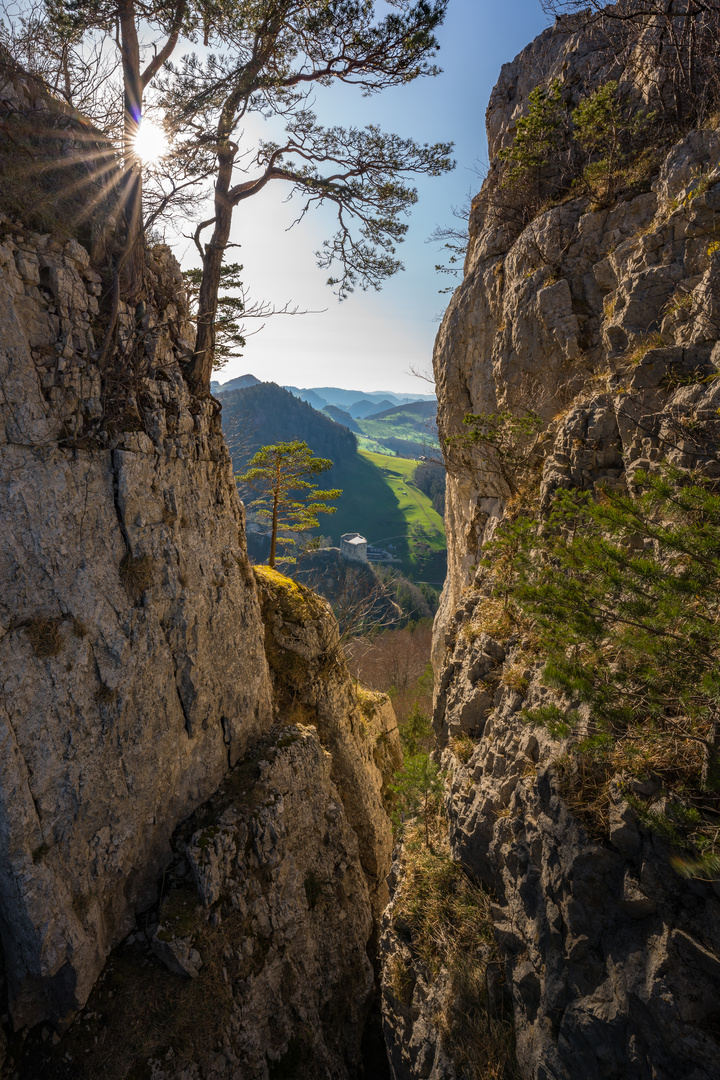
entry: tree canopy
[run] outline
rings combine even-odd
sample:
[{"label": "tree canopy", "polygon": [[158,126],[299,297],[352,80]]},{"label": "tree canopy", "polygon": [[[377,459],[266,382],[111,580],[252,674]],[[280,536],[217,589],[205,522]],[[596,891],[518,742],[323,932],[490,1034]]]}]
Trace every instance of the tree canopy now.
[{"label": "tree canopy", "polygon": [[[403,219],[418,197],[410,181],[414,175],[438,175],[453,167],[450,143],[422,144],[372,125],[325,126],[320,119],[324,91],[337,83],[356,87],[366,96],[437,74],[435,31],[444,17],[448,0],[242,0],[232,4],[196,0],[51,0],[40,15],[33,0],[19,0],[20,15],[4,36],[19,61],[31,64],[67,101],[87,103],[96,122],[119,139],[124,230],[122,249],[116,256],[113,308],[103,350],[105,355],[116,327],[119,299],[136,304],[144,300],[144,234],[163,213],[193,219],[213,183],[213,210],[192,229],[202,265],[196,286],[197,334],[195,353],[186,370],[189,383],[197,393],[207,393],[216,352],[218,300],[234,209],[272,184],[281,188],[284,198],[299,197],[298,221],[314,206],[332,206],[338,227],[315,254],[341,299],[357,288],[378,287],[402,266],[395,252],[408,227]],[[170,152],[152,169],[140,160],[136,140],[148,108],[162,118]],[[146,196],[148,175],[154,178],[149,205]],[[221,339],[228,328],[225,310],[221,315]],[[37,49],[38,36],[48,45]]]},{"label": "tree canopy", "polygon": [[[484,562],[511,619],[518,613],[526,620],[524,632],[535,651],[546,660],[542,679],[561,693],[560,702],[528,710],[525,719],[546,725],[554,736],[565,737],[577,729],[579,754],[613,773],[659,776],[672,797],[662,829],[680,843],[680,825],[692,825],[691,840],[697,851],[715,850],[720,790],[720,622],[720,498],[711,479],[667,468],[659,475],[635,474],[638,495],[624,495],[608,488],[597,499],[593,492],[559,491],[545,521],[523,514],[504,524],[486,550]],[[589,707],[587,720],[577,711],[582,704]]]},{"label": "tree canopy", "polygon": [[[196,351],[188,375],[198,391],[208,387],[215,345],[215,319],[222,261],[228,246],[234,208],[279,181],[286,197],[299,197],[298,221],[313,206],[333,205],[338,228],[316,253],[319,265],[330,272],[328,281],[343,299],[355,288],[380,287],[384,279],[402,267],[395,252],[408,227],[402,218],[418,197],[408,178],[417,174],[438,175],[452,167],[450,143],[428,145],[382,131],[379,126],[323,126],[311,104],[310,91],[340,83],[358,87],[366,96],[439,73],[432,61],[438,48],[434,33],[444,16],[448,0],[388,0],[389,12],[378,16],[376,0],[246,0],[238,5],[214,8],[204,33],[210,52],[185,54],[163,80],[162,103],[183,153],[199,163],[204,155],[215,162],[214,212],[195,229],[195,240],[202,262]],[[250,135],[252,117],[273,121],[285,130],[279,137],[254,139]]]}]

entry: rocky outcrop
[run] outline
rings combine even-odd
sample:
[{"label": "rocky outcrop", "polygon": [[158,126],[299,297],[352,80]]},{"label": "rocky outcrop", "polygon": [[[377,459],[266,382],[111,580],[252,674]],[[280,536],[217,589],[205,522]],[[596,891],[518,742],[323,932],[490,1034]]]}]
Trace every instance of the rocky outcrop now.
[{"label": "rocky outcrop", "polygon": [[[592,210],[586,198],[572,199],[539,213],[525,228],[501,219],[488,199],[498,181],[493,169],[473,206],[463,282],[454,295],[437,336],[434,358],[441,439],[459,435],[467,413],[535,412],[549,421],[572,408],[574,413],[550,432],[556,452],[550,460],[550,444],[544,447],[548,485],[614,479],[656,454],[661,426],[674,411],[713,410],[713,401],[699,384],[718,336],[718,228],[720,135],[715,131],[693,131],[670,150],[657,175],[647,180],[647,191],[620,200],[610,209]],[[511,140],[515,119],[526,111],[529,93],[536,86],[560,79],[564,99],[571,103],[605,79],[619,76],[585,31],[569,35],[550,28],[503,70],[488,107],[487,122],[491,160]],[[494,527],[509,491],[499,464],[469,450],[450,464],[446,501],[449,572],[437,623],[436,662],[440,661],[445,633],[458,607],[462,591],[472,582],[481,546]],[[663,394],[659,388],[667,375],[697,373],[698,385]],[[636,375],[627,377],[625,357],[638,349],[648,355]],[[655,383],[646,382],[652,365]]]},{"label": "rocky outcrop", "polygon": [[117,240],[118,213],[123,172],[114,143],[61,97],[52,94],[41,78],[22,69],[0,43],[0,127],[3,137],[0,143],[0,212],[43,235],[51,234],[63,242],[72,239],[78,241],[90,252],[94,266],[103,265]]},{"label": "rocky outcrop", "polygon": [[338,626],[328,605],[313,592],[267,567],[256,567],[265,627],[265,641],[276,707],[284,720],[314,725],[331,758],[332,779],[339,791],[347,817],[358,838],[361,862],[367,879],[374,914],[378,919],[388,899],[386,877],[391,865],[392,834],[388,811],[388,785],[402,760],[396,719],[389,699],[382,694],[372,694],[352,682],[342,654]]},{"label": "rocky outcrop", "polygon": [[179,368],[191,337],[177,266],[166,249],[155,250],[147,274],[153,297],[142,314],[120,307],[120,342],[128,342],[141,321],[132,356],[97,364],[102,328],[97,302],[105,285],[84,248],[72,239],[64,243],[5,220],[0,225],[0,306],[4,317],[0,359],[0,632],[0,919],[11,1014],[16,1027],[71,1015],[83,1005],[110,949],[129,931],[137,910],[151,902],[173,828],[217,788],[227,770],[272,721],[257,591],[245,552],[243,516],[214,401],[190,396]]},{"label": "rocky outcrop", "polygon": [[[717,1045],[713,1027],[720,976],[720,890],[710,883],[684,880],[671,868],[669,842],[641,824],[618,785],[611,790],[608,843],[582,826],[559,791],[556,763],[564,748],[542,729],[522,723],[519,708],[535,708],[552,700],[551,692],[539,682],[540,663],[528,666],[519,643],[500,644],[485,634],[467,636],[460,632],[446,669],[450,697],[439,701],[440,740],[451,740],[441,757],[450,778],[447,807],[453,856],[492,893],[495,933],[507,957],[507,978],[513,994],[518,1060],[523,1078],[624,1076],[630,1064],[636,1076],[712,1078],[716,1073]],[[637,783],[637,796],[662,807],[660,783]],[[482,598],[476,597],[465,626],[482,610]],[[462,736],[474,739],[461,750],[453,740]]]},{"label": "rocky outcrop", "polygon": [[[521,633],[509,630],[482,591],[482,573],[476,570],[481,548],[501,519],[511,492],[502,463],[491,452],[468,447],[449,457],[447,508],[449,576],[436,626],[434,653],[437,679],[436,728],[448,783],[447,810],[453,856],[494,894],[495,934],[504,947],[514,1006],[519,1068],[526,1080],[635,1076],[708,1080],[717,1073],[716,1003],[720,989],[720,899],[712,882],[685,881],[672,870],[665,840],[640,825],[619,785],[611,785],[606,833],[581,822],[582,797],[571,813],[557,764],[565,746],[522,722],[519,710],[549,701],[539,678],[542,657],[531,659]],[[466,413],[538,413],[547,423],[538,447],[541,507],[558,487],[631,489],[634,472],[663,458],[682,468],[697,464],[714,474],[720,366],[720,134],[696,129],[671,148],[654,174],[607,209],[593,209],[587,199],[570,197],[541,211],[524,227],[499,221],[490,204],[494,173],[473,205],[465,273],[438,334],[435,357],[441,435],[459,435]],[[558,77],[568,102],[623,70],[598,66],[603,57],[583,30],[569,36],[555,28],[545,32],[503,71],[487,112],[491,156],[508,143],[533,87]],[[637,793],[652,807],[662,794],[650,783]]]},{"label": "rocky outcrop", "polygon": [[161,1080],[258,1080],[294,1076],[347,1080],[358,1071],[361,1036],[375,977],[366,950],[372,922],[369,892],[359,860],[358,844],[331,776],[331,761],[314,728],[293,724],[277,727],[231,770],[217,792],[178,829],[172,839],[173,857],[163,876],[160,902],[143,915],[123,944],[114,951],[88,1002],[87,1009],[59,1040],[48,1040],[48,1030],[35,1029],[25,1041],[11,1047],[14,1074],[25,1080],[37,1075],[40,1061],[47,1080],[69,1075],[110,1079],[147,1074]]}]

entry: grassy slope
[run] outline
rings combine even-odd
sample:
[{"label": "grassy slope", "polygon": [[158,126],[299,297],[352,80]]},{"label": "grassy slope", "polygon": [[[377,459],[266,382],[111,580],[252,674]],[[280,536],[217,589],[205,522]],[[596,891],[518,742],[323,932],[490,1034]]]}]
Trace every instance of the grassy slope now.
[{"label": "grassy slope", "polygon": [[444,580],[446,564],[446,545],[443,520],[433,508],[430,499],[415,486],[411,478],[417,463],[412,460],[371,453],[361,450],[352,463],[343,463],[343,477],[336,480],[343,485],[343,495],[338,501],[336,514],[321,517],[321,533],[332,536],[338,544],[341,533],[358,531],[370,541],[384,547],[392,543],[401,562],[398,568],[417,579],[439,584]]},{"label": "grassy slope", "polygon": [[[386,438],[397,439],[408,443],[408,456],[415,457],[440,449],[436,431],[427,419],[410,413],[402,412],[394,416],[379,420],[356,420],[357,425],[362,433],[359,437],[359,444],[362,449],[375,453],[387,452]],[[392,445],[392,452],[402,452],[397,445]]]}]

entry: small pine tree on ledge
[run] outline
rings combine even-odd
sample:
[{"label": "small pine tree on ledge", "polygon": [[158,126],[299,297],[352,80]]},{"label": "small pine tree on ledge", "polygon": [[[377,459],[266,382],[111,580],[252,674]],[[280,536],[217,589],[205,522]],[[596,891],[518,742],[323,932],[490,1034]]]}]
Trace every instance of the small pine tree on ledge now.
[{"label": "small pine tree on ledge", "polygon": [[715,840],[720,830],[720,499],[710,479],[668,468],[660,475],[636,474],[637,498],[606,489],[599,498],[588,492],[562,491],[557,494],[548,520],[540,522],[524,515],[505,525],[487,549],[484,562],[494,580],[494,591],[510,609],[531,618],[538,652],[546,660],[543,681],[558,690],[569,704],[525,711],[526,721],[545,724],[554,736],[569,736],[579,723],[578,704],[589,706],[589,720],[575,751],[586,761],[607,763],[605,774],[656,775],[671,798],[665,821],[649,821],[677,844],[692,847],[696,868],[715,865]]}]

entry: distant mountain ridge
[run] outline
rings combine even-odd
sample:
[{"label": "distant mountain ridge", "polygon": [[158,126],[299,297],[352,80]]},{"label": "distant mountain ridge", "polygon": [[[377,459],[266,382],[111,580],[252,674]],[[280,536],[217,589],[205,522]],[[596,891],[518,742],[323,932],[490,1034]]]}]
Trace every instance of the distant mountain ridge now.
[{"label": "distant mountain ridge", "polygon": [[356,433],[360,433],[361,429],[351,415],[347,412],[335,406],[328,405],[323,408],[322,412],[329,417],[335,422],[344,426]]},{"label": "distant mountain ridge", "polygon": [[221,384],[215,380],[211,381],[211,391],[214,393],[223,393],[239,389],[244,389],[250,386],[257,385],[261,381],[251,374],[248,374],[231,379],[227,383]]},{"label": "distant mountain ridge", "polygon": [[373,413],[384,409],[396,407],[386,396],[379,402],[367,398],[363,398],[354,402],[348,406],[347,411],[356,419],[363,419]]},{"label": "distant mountain ridge", "polygon": [[[296,386],[289,385],[282,387],[297,398],[310,404],[319,411],[330,405],[349,413],[353,404],[360,401],[373,403],[376,412],[391,407],[422,401],[436,401],[435,394],[417,394],[399,393],[385,390],[371,391],[354,390],[335,387],[320,387],[300,388]],[[211,389],[214,394],[222,394],[262,382],[250,373],[222,383],[214,380],[211,384]]]},{"label": "distant mountain ridge", "polygon": [[332,459],[337,464],[356,456],[357,442],[354,434],[276,384],[258,382],[223,394],[222,422],[235,471],[241,471],[252,456],[261,446],[283,441],[301,440],[307,442],[316,455]]},{"label": "distant mountain ridge", "polygon": [[335,387],[315,387],[303,389],[289,386],[284,388],[305,400],[305,395],[312,395],[321,398],[324,404],[330,404],[350,412],[350,407],[359,400],[368,400],[380,405],[384,400],[394,405],[400,405],[415,401],[436,400],[435,394],[419,394],[398,393],[385,390],[369,391],[346,389]]}]

